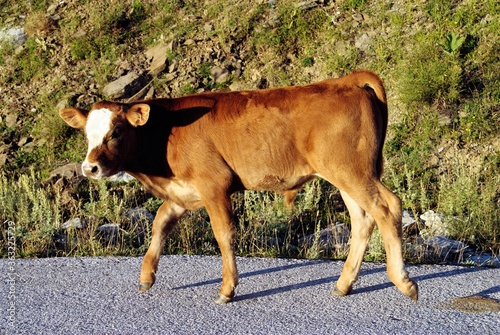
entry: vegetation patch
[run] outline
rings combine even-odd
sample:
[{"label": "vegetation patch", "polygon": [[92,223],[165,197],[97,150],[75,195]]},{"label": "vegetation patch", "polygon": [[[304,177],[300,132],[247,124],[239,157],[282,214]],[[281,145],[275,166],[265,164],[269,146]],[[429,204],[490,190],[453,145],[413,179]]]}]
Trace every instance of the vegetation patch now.
[{"label": "vegetation patch", "polygon": [[[144,254],[151,232],[149,219],[134,220],[127,214],[131,209],[144,208],[153,214],[161,203],[144,192],[138,183],[99,182],[70,178],[51,178],[54,169],[83,159],[87,147],[82,133],[66,127],[57,114],[58,109],[68,105],[85,108],[104,98],[103,87],[130,72],[140,74],[144,80],[140,91],[119,100],[149,97],[172,97],[205,91],[225,89],[251,89],[303,84],[343,75],[357,68],[366,68],[381,74],[388,93],[390,121],[385,149],[386,166],[383,182],[403,200],[403,207],[417,221],[404,227],[405,256],[411,261],[436,261],[422,247],[423,231],[430,231],[421,216],[431,210],[441,215],[448,237],[462,242],[474,250],[498,255],[500,251],[500,72],[499,2],[494,0],[476,1],[419,0],[413,3],[357,0],[341,1],[205,1],[149,0],[64,2],[0,0],[0,199],[0,220],[5,226],[0,237],[3,258],[7,255],[7,223],[16,222],[17,253],[23,257],[69,255]],[[298,196],[293,210],[287,210],[279,196],[265,192],[248,192],[232,196],[238,230],[236,250],[243,255],[345,258],[347,249],[323,244],[325,237],[349,227],[349,218],[336,189],[319,179],[308,185]],[[206,212],[202,210],[185,215],[164,248],[167,253],[218,253]],[[167,49],[165,69],[151,75],[145,50],[161,44]],[[385,257],[381,239],[375,231],[366,258],[382,261]],[[3,30],[22,29],[24,40],[20,43],[1,37]],[[116,238],[106,239],[100,226],[116,227]],[[81,220],[83,227],[62,228],[65,223],[76,218]]]}]

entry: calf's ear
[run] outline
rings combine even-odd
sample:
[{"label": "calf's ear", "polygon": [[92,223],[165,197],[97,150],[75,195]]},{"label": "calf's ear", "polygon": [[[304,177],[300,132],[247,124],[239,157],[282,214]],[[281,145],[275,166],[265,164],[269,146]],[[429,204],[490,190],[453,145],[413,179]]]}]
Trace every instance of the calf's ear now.
[{"label": "calf's ear", "polygon": [[132,106],[131,106],[126,113],[126,117],[130,124],[135,127],[139,126],[143,126],[148,121],[150,110],[150,106],[146,104],[136,104]]},{"label": "calf's ear", "polygon": [[87,119],[88,111],[82,109],[70,107],[69,108],[65,108],[60,110],[59,113],[60,117],[70,126],[74,128],[81,128],[85,127]]}]

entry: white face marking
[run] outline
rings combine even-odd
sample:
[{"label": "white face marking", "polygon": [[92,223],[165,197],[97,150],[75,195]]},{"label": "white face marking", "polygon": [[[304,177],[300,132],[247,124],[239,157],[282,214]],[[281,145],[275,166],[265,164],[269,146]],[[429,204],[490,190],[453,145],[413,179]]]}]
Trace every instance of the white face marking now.
[{"label": "white face marking", "polygon": [[88,160],[89,156],[93,149],[97,147],[103,143],[104,137],[111,129],[111,118],[114,114],[108,109],[104,108],[94,110],[90,113],[87,119],[87,123],[85,126],[85,131],[87,134],[87,139],[89,143],[89,148],[87,152],[87,156],[83,163],[84,165],[89,163]]},{"label": "white face marking", "polygon": [[103,109],[95,110],[91,111],[88,117],[85,129],[86,131],[88,142],[88,149],[87,158],[91,151],[95,148],[102,144],[105,136],[111,129],[111,124],[112,112],[104,107]]}]

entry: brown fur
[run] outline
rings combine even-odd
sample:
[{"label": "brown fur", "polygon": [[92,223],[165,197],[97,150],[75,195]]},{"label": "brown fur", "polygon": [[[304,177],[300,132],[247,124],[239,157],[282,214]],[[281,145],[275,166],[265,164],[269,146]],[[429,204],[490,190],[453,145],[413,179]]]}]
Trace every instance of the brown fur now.
[{"label": "brown fur", "polygon": [[[123,170],[135,176],[152,193],[165,201],[158,211],[153,224],[153,239],[143,262],[140,279],[142,290],[148,289],[154,282],[159,258],[167,235],[183,212],[205,206],[210,216],[212,226],[222,254],[222,282],[218,302],[227,302],[233,298],[238,280],[233,244],[235,231],[232,222],[230,194],[242,190],[268,190],[284,193],[286,201],[289,205],[302,185],[316,176],[322,177],[340,189],[352,219],[352,246],[344,268],[335,288],[334,294],[348,294],[356,280],[369,238],[376,222],[385,241],[388,276],[402,292],[416,300],[418,292],[416,283],[409,279],[403,264],[401,242],[401,207],[399,198],[381,184],[380,179],[383,164],[382,151],[387,125],[387,110],[385,90],[379,76],[367,71],[359,71],[343,78],[327,80],[310,85],[253,91],[207,93],[174,99],[158,99],[129,104],[101,103],[89,111],[105,106],[114,112],[113,126],[120,125],[128,149],[117,153],[103,145],[88,156],[87,175],[92,176],[100,170],[110,174]],[[71,126],[84,127],[88,112],[70,108],[61,111],[61,115]],[[143,125],[131,125],[135,119],[145,121]]]}]

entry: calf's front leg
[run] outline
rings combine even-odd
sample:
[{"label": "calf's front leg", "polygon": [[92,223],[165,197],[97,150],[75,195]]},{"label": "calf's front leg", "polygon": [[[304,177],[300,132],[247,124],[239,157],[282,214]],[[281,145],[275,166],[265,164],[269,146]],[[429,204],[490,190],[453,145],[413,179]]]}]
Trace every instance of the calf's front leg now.
[{"label": "calf's front leg", "polygon": [[168,200],[166,200],[159,208],[153,222],[151,243],[143,260],[141,269],[139,291],[142,292],[147,291],[155,282],[159,259],[164,247],[167,236],[175,226],[179,219],[187,210]]},{"label": "calf's front leg", "polygon": [[235,228],[232,222],[232,211],[231,202],[228,196],[221,196],[217,202],[211,202],[206,204],[206,208],[210,218],[211,225],[221,253],[222,263],[222,284],[215,302],[219,304],[224,304],[231,301],[235,294],[235,289],[238,283],[238,274],[234,249],[234,244]]}]

